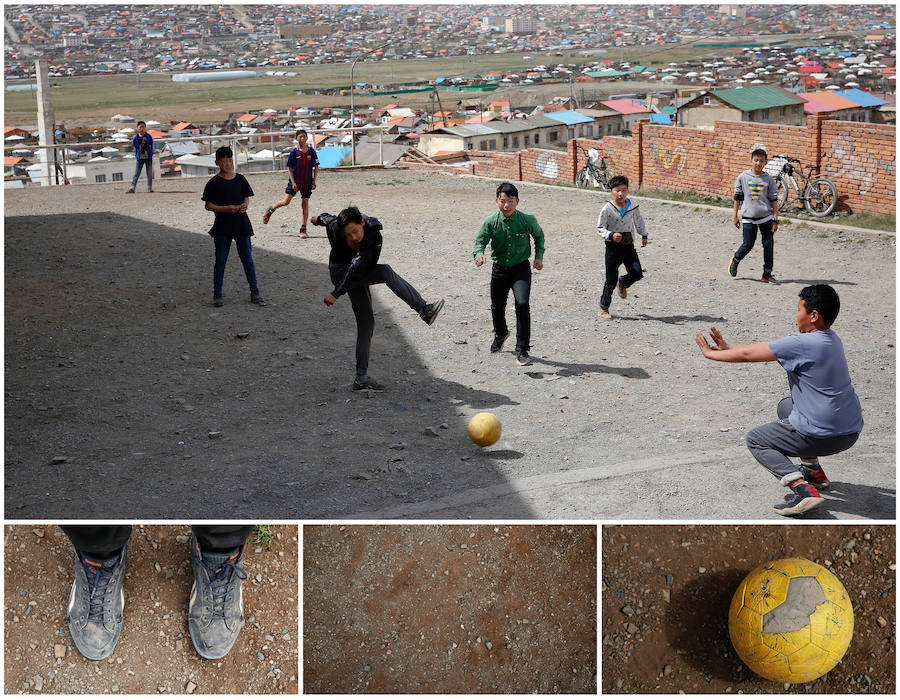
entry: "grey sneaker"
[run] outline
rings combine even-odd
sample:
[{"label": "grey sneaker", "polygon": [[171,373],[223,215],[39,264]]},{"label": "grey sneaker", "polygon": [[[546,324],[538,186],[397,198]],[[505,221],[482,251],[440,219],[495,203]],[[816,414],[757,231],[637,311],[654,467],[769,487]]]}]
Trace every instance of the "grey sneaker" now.
[{"label": "grey sneaker", "polygon": [[241,567],[244,555],[240,549],[230,553],[202,553],[195,537],[191,539],[191,555],[194,578],[188,609],[188,626],[193,645],[200,656],[209,659],[222,658],[230,651],[243,625],[242,580],[247,579],[247,574]]},{"label": "grey sneaker", "polygon": [[250,302],[262,306],[266,306],[266,303],[259,292],[251,292]]},{"label": "grey sneaker", "polygon": [[732,257],[730,260],[728,270],[731,277],[736,277],[738,270],[739,261]]},{"label": "grey sneaker", "polygon": [[515,352],[516,359],[518,366],[531,366],[532,362],[527,350],[521,348],[517,348]]},{"label": "grey sneaker", "polygon": [[385,389],[384,385],[367,375],[355,378],[352,387],[354,391],[366,390],[381,391]]},{"label": "grey sneaker", "polygon": [[490,353],[496,353],[500,351],[505,341],[509,335],[508,330],[505,334],[501,335],[495,335],[492,343],[490,347]]},{"label": "grey sneaker", "polygon": [[444,305],[444,300],[442,299],[432,304],[427,304],[424,308],[421,315],[422,319],[430,326],[433,324]]},{"label": "grey sneaker", "polygon": [[75,577],[69,598],[66,618],[74,644],[83,656],[91,660],[101,660],[108,657],[113,653],[123,629],[123,618],[124,598],[123,585],[127,548],[126,544],[117,555],[103,560],[75,551]]},{"label": "grey sneaker", "polygon": [[132,187],[133,188],[130,188],[125,192],[131,194],[135,193],[135,189]]}]

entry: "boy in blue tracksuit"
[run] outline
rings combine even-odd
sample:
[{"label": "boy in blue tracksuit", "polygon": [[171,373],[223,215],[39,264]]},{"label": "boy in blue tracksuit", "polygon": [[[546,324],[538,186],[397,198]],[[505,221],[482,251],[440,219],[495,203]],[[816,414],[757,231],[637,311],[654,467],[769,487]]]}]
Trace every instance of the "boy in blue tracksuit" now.
[{"label": "boy in blue tracksuit", "polygon": [[148,186],[148,192],[153,192],[152,183],[152,162],[154,151],[154,142],[152,137],[147,131],[145,121],[139,121],[137,124],[137,132],[132,140],[135,150],[136,166],[135,171],[130,188],[126,193],[134,193],[142,168],[146,168],[146,174]]}]

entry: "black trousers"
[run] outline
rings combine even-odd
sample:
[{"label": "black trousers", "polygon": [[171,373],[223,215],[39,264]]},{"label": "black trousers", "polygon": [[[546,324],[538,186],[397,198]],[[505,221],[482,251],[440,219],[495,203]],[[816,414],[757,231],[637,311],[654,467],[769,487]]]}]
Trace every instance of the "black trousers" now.
[{"label": "black trousers", "polygon": [[[605,309],[609,308],[612,298],[612,292],[619,281],[627,288],[643,277],[643,271],[634,245],[607,244],[605,254],[605,282],[601,296],[600,306]],[[627,273],[620,278],[618,274],[619,267],[623,265]]]},{"label": "black trousers", "polygon": [[[60,526],[76,550],[87,553],[96,554],[118,550],[128,542],[132,531],[132,525],[87,525],[85,526]],[[242,547],[253,530],[253,526],[229,525],[197,525],[191,526],[202,551],[228,551]]]},{"label": "black trousers", "polygon": [[518,264],[510,267],[505,267],[493,263],[490,286],[491,308],[494,332],[498,336],[505,336],[508,332],[505,314],[509,291],[513,291],[516,319],[516,348],[528,351],[530,347],[530,338],[531,324],[529,303],[532,275],[529,261],[525,260]]}]

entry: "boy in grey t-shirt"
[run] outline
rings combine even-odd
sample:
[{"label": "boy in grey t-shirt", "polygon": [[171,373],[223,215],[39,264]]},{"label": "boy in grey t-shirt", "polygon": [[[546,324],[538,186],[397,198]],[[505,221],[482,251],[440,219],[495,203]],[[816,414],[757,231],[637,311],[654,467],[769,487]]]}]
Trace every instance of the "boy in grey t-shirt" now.
[{"label": "boy in grey t-shirt", "polygon": [[736,180],[734,188],[734,227],[742,230],[743,242],[734,254],[729,263],[729,275],[736,277],[739,263],[752,249],[755,243],[758,229],[761,236],[763,249],[763,269],[762,282],[777,284],[777,280],[772,276],[774,261],[774,234],[778,228],[777,209],[776,205],[778,197],[777,184],[772,176],[764,171],[768,158],[766,151],[761,148],[755,148],[751,155],[751,168],[741,173]]},{"label": "boy in grey t-shirt", "polygon": [[[786,486],[795,493],[786,503],[775,505],[775,512],[784,515],[796,515],[818,506],[824,501],[817,490],[829,487],[829,482],[818,462],[818,456],[836,454],[850,448],[858,439],[863,423],[860,403],[852,385],[841,341],[830,327],[838,315],[840,302],[836,291],[829,285],[819,284],[803,288],[799,295],[796,323],[800,333],[767,343],[736,346],[728,346],[717,329],[711,328],[712,348],[700,332],[695,339],[705,358],[726,362],[755,362],[778,361],[787,372],[791,395],[778,404],[778,421],[752,429],[747,436],[747,445],[754,457]],[[795,466],[788,457],[800,457],[800,467]]]}]

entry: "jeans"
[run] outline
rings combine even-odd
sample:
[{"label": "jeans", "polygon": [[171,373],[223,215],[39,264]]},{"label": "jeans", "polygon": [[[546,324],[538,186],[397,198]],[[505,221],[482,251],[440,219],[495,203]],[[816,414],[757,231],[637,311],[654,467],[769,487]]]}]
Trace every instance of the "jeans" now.
[{"label": "jeans", "polygon": [[803,460],[814,461],[820,456],[832,455],[845,451],[854,445],[858,439],[859,433],[827,437],[808,436],[797,431],[788,420],[792,407],[791,399],[782,399],[778,406],[777,413],[780,420],[752,429],[747,435],[746,440],[748,448],[755,459],[780,480],[783,486],[803,476],[788,457],[798,457]]},{"label": "jeans", "polygon": [[741,261],[752,249],[755,243],[758,229],[761,236],[763,251],[763,275],[768,277],[772,274],[774,263],[774,245],[773,220],[759,224],[743,222],[742,226],[743,242],[733,256],[736,261]]},{"label": "jeans", "polygon": [[529,303],[532,275],[529,261],[525,260],[511,267],[504,267],[494,262],[492,270],[490,285],[491,308],[494,332],[497,337],[504,337],[508,332],[505,314],[509,291],[513,291],[516,320],[516,348],[528,351],[530,347],[531,324]]},{"label": "jeans", "polygon": [[152,175],[153,171],[151,159],[137,159],[136,162],[135,172],[131,184],[131,190],[136,187],[140,174],[142,168],[146,168],[146,174],[148,186],[148,189],[152,189]]},{"label": "jeans", "polygon": [[[633,245],[606,244],[605,257],[605,282],[601,297],[600,306],[608,311],[612,298],[612,292],[619,281],[627,288],[644,277],[636,249]],[[618,271],[620,265],[624,265],[627,273],[619,279]]]},{"label": "jeans", "polygon": [[[131,535],[132,529],[130,525],[91,525],[87,526],[61,526],[75,549],[81,552],[95,555],[118,550],[127,543]],[[230,551],[243,546],[253,529],[253,526],[217,525],[191,526],[202,551]]]},{"label": "jeans", "polygon": [[[221,296],[224,278],[224,272],[231,245],[232,237],[228,235],[213,235],[215,246],[214,287],[214,296]],[[234,240],[235,246],[241,260],[251,293],[258,293],[258,289],[254,263],[252,257],[251,243],[250,236],[236,236]]]},{"label": "jeans", "polygon": [[[357,377],[367,376],[371,342],[374,331],[375,321],[370,286],[383,283],[412,309],[421,315],[426,305],[424,298],[407,282],[388,265],[378,263],[356,284],[347,290],[356,321],[357,327],[356,356],[356,371]],[[350,265],[342,264],[329,264],[329,271],[333,284],[338,285],[345,277]]]}]

